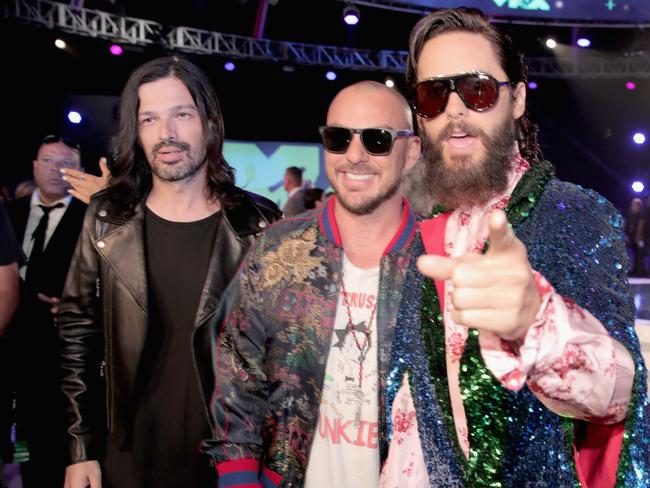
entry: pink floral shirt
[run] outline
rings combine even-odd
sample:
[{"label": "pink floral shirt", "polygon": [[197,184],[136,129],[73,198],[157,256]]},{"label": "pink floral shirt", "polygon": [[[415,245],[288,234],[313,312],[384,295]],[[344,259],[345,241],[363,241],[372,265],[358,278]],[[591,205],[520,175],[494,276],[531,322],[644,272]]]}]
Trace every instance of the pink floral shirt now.
[{"label": "pink floral shirt", "polygon": [[[625,418],[634,380],[634,363],[628,351],[608,334],[604,326],[592,315],[567,298],[560,296],[542,275],[534,271],[534,275],[542,303],[535,320],[522,342],[505,341],[492,332],[480,331],[479,342],[485,364],[506,389],[519,390],[526,384],[541,402],[552,411],[559,415],[602,423],[617,423]],[[392,418],[394,426],[401,418],[413,418],[405,432],[398,431],[395,426],[387,459],[382,472],[381,487],[428,486],[428,481],[408,475],[426,470],[417,433],[417,422],[409,387],[405,379],[393,403]],[[503,194],[494,196],[486,205],[456,209],[449,217],[445,231],[445,251],[452,258],[471,252],[480,254],[488,235],[487,217],[493,209],[506,207],[513,189],[530,165],[517,155],[516,165],[510,176],[508,188]],[[468,328],[454,322],[451,316],[451,294],[454,286],[447,280],[444,287],[444,317],[448,379],[452,408],[459,443],[467,458],[470,449],[466,417],[459,386],[460,359],[468,336]],[[411,470],[405,470],[404,463],[412,458],[416,460]]]}]

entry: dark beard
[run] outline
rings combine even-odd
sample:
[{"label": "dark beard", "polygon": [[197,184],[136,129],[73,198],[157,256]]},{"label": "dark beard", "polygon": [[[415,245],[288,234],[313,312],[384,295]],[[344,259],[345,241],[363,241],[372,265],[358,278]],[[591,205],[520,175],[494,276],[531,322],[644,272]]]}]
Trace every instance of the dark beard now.
[{"label": "dark beard", "polygon": [[[504,191],[508,183],[508,175],[513,166],[514,147],[515,139],[515,122],[509,119],[498,128],[493,136],[489,136],[482,130],[462,122],[458,123],[450,122],[434,142],[429,139],[424,130],[420,130],[423,147],[424,169],[424,187],[427,188],[434,201],[441,204],[448,209],[454,209],[464,205],[484,204],[494,195]],[[480,161],[473,161],[471,156],[453,157],[451,163],[446,163],[442,154],[442,142],[452,134],[454,130],[459,130],[479,138],[486,149],[486,156]]]},{"label": "dark beard", "polygon": [[196,175],[207,162],[205,153],[201,155],[194,152],[190,144],[180,141],[174,141],[166,140],[156,144],[153,148],[153,154],[154,160],[159,152],[164,148],[175,148],[185,152],[187,160],[183,163],[168,164],[164,163],[157,164],[154,162],[151,166],[151,170],[160,180],[168,182],[175,182],[190,179]]}]

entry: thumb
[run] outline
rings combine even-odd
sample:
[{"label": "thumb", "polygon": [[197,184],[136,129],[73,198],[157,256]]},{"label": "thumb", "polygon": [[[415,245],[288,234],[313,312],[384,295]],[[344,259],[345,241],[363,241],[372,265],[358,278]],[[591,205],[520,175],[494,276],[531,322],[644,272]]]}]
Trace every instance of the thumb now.
[{"label": "thumb", "polygon": [[110,172],[107,165],[107,158],[103,157],[101,157],[99,161],[99,165],[101,173],[102,178],[106,178],[110,176]]},{"label": "thumb", "polygon": [[507,220],[506,213],[502,210],[498,209],[493,211],[489,216],[489,245],[488,254],[493,254],[507,251],[513,248],[516,244],[517,240],[511,227]]},{"label": "thumb", "polygon": [[435,255],[423,255],[418,258],[417,265],[419,271],[424,275],[432,279],[447,280],[451,278],[455,264],[454,259]]}]

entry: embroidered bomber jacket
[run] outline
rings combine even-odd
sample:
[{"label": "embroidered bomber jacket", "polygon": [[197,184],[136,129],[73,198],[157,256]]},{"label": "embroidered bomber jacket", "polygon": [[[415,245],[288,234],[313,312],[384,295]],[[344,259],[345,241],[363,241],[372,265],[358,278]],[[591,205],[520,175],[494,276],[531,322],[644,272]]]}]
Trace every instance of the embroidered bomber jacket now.
[{"label": "embroidered bomber jacket", "polygon": [[[228,288],[211,326],[214,334],[216,384],[211,406],[216,425],[214,438],[203,443],[203,449],[215,460],[219,476],[219,486],[301,486],[317,426],[322,387],[335,319],[343,254],[339,232],[334,217],[336,198],[331,197],[324,208],[294,218],[276,222],[258,240],[244,261],[238,274]],[[380,266],[379,296],[377,308],[379,387],[379,441],[382,462],[387,452],[384,392],[402,286],[409,263],[415,259],[414,249],[420,249],[416,218],[405,199],[401,225],[384,253]]]}]

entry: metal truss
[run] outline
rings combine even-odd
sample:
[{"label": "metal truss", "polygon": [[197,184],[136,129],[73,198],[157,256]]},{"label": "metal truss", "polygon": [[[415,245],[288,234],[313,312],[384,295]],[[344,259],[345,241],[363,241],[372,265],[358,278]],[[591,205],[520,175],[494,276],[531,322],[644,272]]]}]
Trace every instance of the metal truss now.
[{"label": "metal truss", "polygon": [[161,25],[153,21],[122,16],[97,10],[73,7],[68,5],[47,1],[32,1],[16,0],[5,5],[5,17],[13,18],[30,23],[39,24],[50,29],[60,30],[69,33],[97,38],[109,39],[114,41],[139,45],[154,44],[156,33],[160,31]]},{"label": "metal truss", "polygon": [[[403,73],[407,57],[407,51],[365,50],[352,48],[279,41],[226,34],[183,26],[168,27],[153,21],[135,18],[43,0],[13,0],[5,3],[4,16],[33,24],[78,35],[104,39],[125,44],[142,45],[161,44],[169,49],[182,52],[301,65],[321,66],[329,68]],[[565,58],[528,58],[529,74],[534,77],[545,78],[593,78],[650,77],[650,57],[645,55],[637,57],[606,58],[602,57],[586,58],[581,57]]]},{"label": "metal truss", "polygon": [[569,58],[526,58],[530,76],[545,78],[601,78],[645,78],[650,77],[650,56],[617,57],[613,58],[595,57],[585,58],[581,57]]}]

